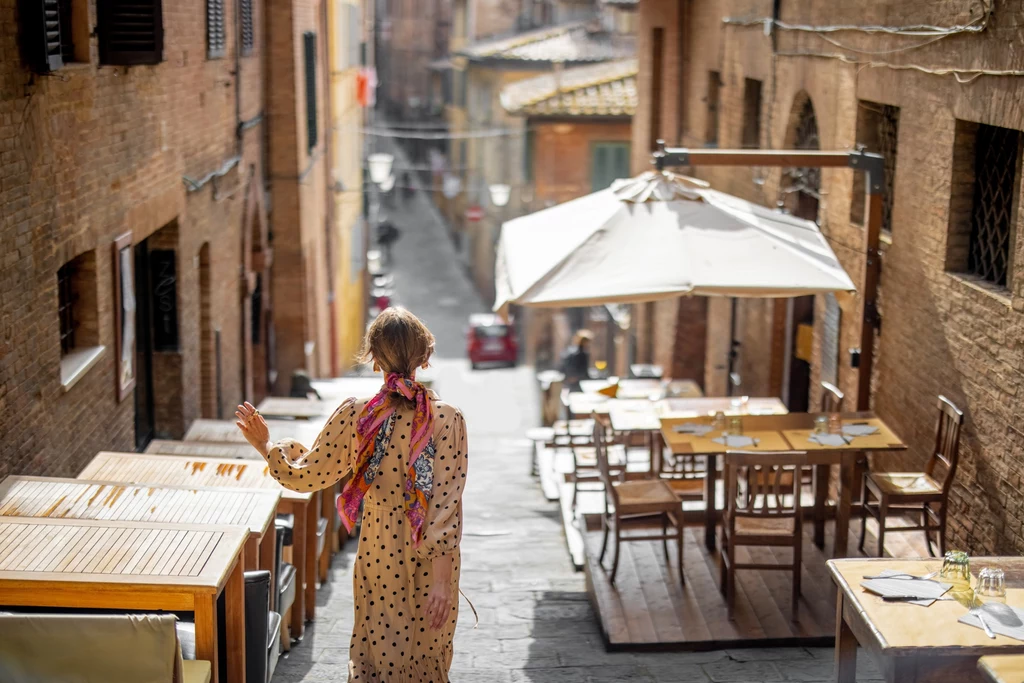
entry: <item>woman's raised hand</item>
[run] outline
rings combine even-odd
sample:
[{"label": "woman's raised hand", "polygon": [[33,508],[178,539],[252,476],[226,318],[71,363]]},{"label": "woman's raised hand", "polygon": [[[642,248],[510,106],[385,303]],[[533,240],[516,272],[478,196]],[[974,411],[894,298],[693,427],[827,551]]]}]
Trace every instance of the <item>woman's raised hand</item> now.
[{"label": "woman's raised hand", "polygon": [[268,454],[269,428],[264,418],[250,402],[245,402],[238,406],[235,414],[237,418],[236,424],[247,440],[265,459]]}]

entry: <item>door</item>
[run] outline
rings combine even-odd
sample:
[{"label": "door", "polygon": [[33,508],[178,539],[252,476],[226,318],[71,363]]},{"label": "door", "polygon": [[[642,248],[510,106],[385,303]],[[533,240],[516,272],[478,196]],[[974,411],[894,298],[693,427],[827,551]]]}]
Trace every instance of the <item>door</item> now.
[{"label": "door", "polygon": [[155,435],[155,414],[153,384],[153,365],[152,300],[152,290],[148,242],[144,240],[134,247],[135,275],[136,329],[137,381],[134,393],[135,401],[135,443],[137,451],[143,451]]},{"label": "door", "polygon": [[788,399],[787,406],[790,412],[808,412],[811,371],[810,363],[814,321],[814,296],[794,297],[790,311],[791,346],[790,369],[788,379]]},{"label": "door", "polygon": [[630,144],[626,142],[598,142],[592,144],[591,155],[591,171],[592,191],[596,192],[608,188],[614,180],[629,177]]}]

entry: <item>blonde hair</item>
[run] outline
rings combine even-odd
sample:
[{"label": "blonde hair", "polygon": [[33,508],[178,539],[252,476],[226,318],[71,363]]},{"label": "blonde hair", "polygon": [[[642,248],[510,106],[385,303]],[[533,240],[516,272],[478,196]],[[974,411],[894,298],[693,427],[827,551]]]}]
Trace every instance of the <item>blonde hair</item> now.
[{"label": "blonde hair", "polygon": [[396,307],[388,307],[378,315],[370,325],[366,333],[359,360],[364,363],[372,360],[384,373],[395,373],[406,376],[411,374],[419,367],[427,363],[434,351],[435,338],[425,325],[413,314],[404,308]]},{"label": "blonde hair", "polygon": [[573,345],[578,346],[582,343],[583,340],[592,341],[594,334],[589,330],[584,328],[579,330],[574,334],[573,341]]}]

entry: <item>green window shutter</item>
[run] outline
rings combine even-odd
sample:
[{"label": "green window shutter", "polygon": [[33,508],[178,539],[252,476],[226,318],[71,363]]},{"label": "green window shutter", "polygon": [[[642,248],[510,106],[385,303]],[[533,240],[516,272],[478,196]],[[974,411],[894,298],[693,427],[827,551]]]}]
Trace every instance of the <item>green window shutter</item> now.
[{"label": "green window shutter", "polygon": [[629,161],[630,153],[630,147],[628,143],[622,143],[615,146],[615,156],[614,171],[612,181],[622,178],[628,178],[630,175],[630,165]]},{"label": "green window shutter", "polygon": [[607,177],[609,173],[608,163],[609,151],[608,146],[603,143],[598,143],[593,146],[592,157],[591,175],[592,179],[592,191],[596,192],[604,189],[608,186]]},{"label": "green window shutter", "polygon": [[318,142],[317,113],[316,62],[316,34],[312,32],[305,32],[303,36],[304,46],[307,134],[307,145],[309,150],[313,150]]}]

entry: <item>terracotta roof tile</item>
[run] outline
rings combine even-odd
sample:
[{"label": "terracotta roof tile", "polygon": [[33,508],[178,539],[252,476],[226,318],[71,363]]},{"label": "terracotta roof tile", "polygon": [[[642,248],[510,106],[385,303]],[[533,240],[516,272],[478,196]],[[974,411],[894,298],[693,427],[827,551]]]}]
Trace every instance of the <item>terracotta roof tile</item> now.
[{"label": "terracotta roof tile", "polygon": [[592,30],[583,22],[528,31],[512,36],[479,41],[464,48],[458,53],[473,60],[575,62],[598,62],[627,56],[623,48],[614,45],[606,33]]},{"label": "terracotta roof tile", "polygon": [[534,116],[631,116],[635,113],[637,103],[636,77],[638,70],[637,59],[626,59],[567,69],[559,73],[550,73],[516,82],[503,88],[501,94],[501,105],[511,114]]}]

